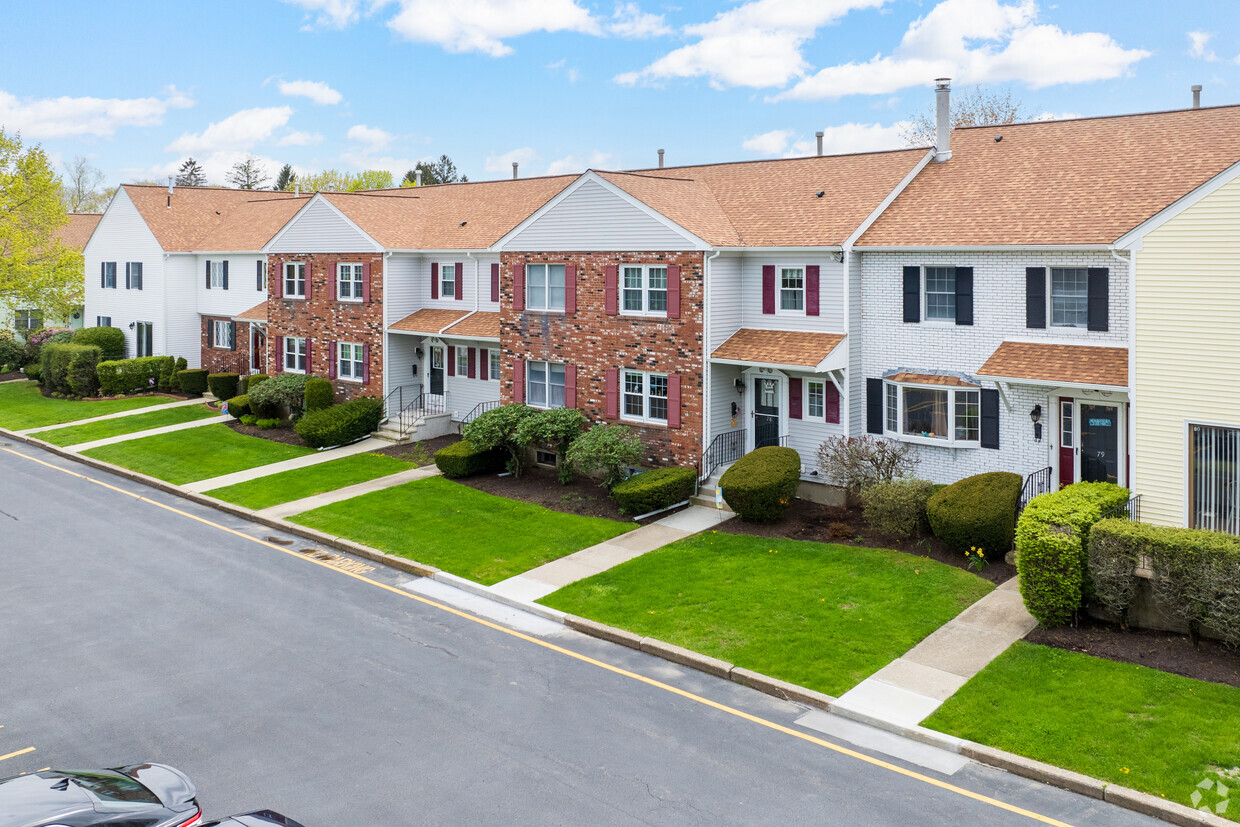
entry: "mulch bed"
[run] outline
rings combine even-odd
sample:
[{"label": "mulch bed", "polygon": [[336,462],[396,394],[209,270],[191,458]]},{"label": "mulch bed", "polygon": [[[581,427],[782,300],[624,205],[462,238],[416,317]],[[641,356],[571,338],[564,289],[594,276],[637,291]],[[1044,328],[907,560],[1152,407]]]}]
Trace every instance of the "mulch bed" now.
[{"label": "mulch bed", "polygon": [[[519,478],[509,476],[501,477],[491,474],[456,480],[463,484],[488,493],[541,506],[554,511],[626,522],[631,522],[631,517],[622,514],[605,489],[589,478],[579,476],[573,483],[562,485],[555,470],[533,465]],[[665,516],[672,512],[664,512],[654,518]]]},{"label": "mulch bed", "polygon": [[434,438],[401,445],[392,445],[380,448],[372,449],[371,453],[382,454],[411,462],[419,459],[419,464],[423,464],[420,460],[425,459],[427,465],[431,462],[435,452],[451,444],[460,441],[461,437],[455,433]]},{"label": "mulch bed", "polygon": [[0,382],[23,379],[27,379],[25,375],[20,369],[15,371],[12,371],[0,373]]},{"label": "mulch bed", "polygon": [[289,425],[270,429],[260,429],[256,426],[243,424],[237,419],[222,424],[242,434],[269,440],[275,442],[302,447],[307,447],[305,442]]}]

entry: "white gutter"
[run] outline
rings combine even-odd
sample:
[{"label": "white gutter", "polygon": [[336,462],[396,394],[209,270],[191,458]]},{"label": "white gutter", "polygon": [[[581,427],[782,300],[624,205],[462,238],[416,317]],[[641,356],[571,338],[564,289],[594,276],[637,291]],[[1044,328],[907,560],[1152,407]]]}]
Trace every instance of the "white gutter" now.
[{"label": "white gutter", "polygon": [[[852,252],[852,243],[847,241],[843,253],[843,274],[844,294],[843,298],[845,339],[844,343],[848,350],[848,357],[845,362],[844,384],[847,389],[842,396],[843,409],[842,422],[845,437],[851,437],[851,395],[853,391],[853,378],[851,369],[853,340],[853,332],[851,328],[851,275],[850,268]],[[927,159],[922,160],[922,165],[926,164]]]},{"label": "white gutter", "polygon": [[712,430],[712,397],[710,355],[710,324],[711,316],[710,297],[711,263],[723,251],[717,250],[708,256],[704,256],[703,297],[703,380],[702,397],[705,403],[703,413],[703,430],[700,456],[710,444]]},{"label": "white gutter", "polygon": [[1113,248],[1108,244],[1016,244],[1014,245],[858,245],[858,249],[868,252],[986,252],[1047,252],[1064,251],[1068,252],[1107,251]]},{"label": "white gutter", "polygon": [[1129,257],[1125,259],[1119,256],[1114,248],[1110,250],[1111,257],[1126,265],[1127,279],[1128,323],[1128,385],[1129,407],[1126,418],[1127,432],[1126,456],[1127,460],[1126,488],[1133,489],[1136,476],[1135,445],[1135,422],[1137,411],[1135,384],[1136,308],[1136,269],[1137,247],[1129,249]]}]

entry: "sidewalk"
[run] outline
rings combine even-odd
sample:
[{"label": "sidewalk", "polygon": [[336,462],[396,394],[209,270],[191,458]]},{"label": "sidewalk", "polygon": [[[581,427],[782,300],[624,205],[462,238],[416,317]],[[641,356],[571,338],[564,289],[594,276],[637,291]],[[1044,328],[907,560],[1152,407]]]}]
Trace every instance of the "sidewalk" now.
[{"label": "sidewalk", "polygon": [[14,432],[21,435],[31,435],[50,430],[137,415],[179,407],[204,404],[204,399],[188,399],[152,405],[95,417],[33,428]]},{"label": "sidewalk", "polygon": [[434,464],[397,473],[263,509],[255,512],[257,516],[280,519],[348,499],[414,481],[440,475],[440,471]]},{"label": "sidewalk", "polygon": [[223,414],[218,416],[150,429],[101,439],[89,442],[66,446],[65,450],[81,453],[80,452],[96,448],[141,438],[190,429],[207,425],[223,423],[231,421],[235,418],[227,414]]},{"label": "sidewalk", "polygon": [[202,493],[214,489],[267,476],[285,471],[307,467],[384,447],[390,447],[391,443],[371,437],[350,445],[317,452],[307,455],[229,474],[185,484],[179,487],[183,490],[192,493]]}]

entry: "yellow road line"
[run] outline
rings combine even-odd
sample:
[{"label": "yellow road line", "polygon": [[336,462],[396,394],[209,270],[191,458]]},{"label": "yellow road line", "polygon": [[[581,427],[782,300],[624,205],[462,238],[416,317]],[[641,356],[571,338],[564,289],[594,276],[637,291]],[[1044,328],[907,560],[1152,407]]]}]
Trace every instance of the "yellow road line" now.
[{"label": "yellow road line", "polygon": [[3,755],[0,755],[0,762],[8,759],[35,751],[35,747],[31,746],[20,750]]},{"label": "yellow road line", "polygon": [[892,772],[1045,824],[1071,827],[1066,823],[951,784],[824,740],[656,680],[598,660],[508,628],[441,603],[299,553],[293,550],[251,536],[231,528],[90,477],[6,448],[0,448],[6,452],[95,484],[244,539],[316,565],[408,599],[416,601],[530,643],[616,674],[648,685],[759,725]]}]

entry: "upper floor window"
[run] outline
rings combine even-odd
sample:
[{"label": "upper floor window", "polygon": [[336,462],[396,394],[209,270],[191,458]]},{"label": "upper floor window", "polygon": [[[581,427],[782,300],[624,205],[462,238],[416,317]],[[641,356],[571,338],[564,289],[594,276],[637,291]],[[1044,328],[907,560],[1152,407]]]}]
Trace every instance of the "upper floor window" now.
[{"label": "upper floor window", "polygon": [[622,372],[622,399],[621,416],[625,419],[649,421],[665,424],[668,419],[668,378],[666,374],[660,374],[626,370]]},{"label": "upper floor window", "polygon": [[227,289],[226,261],[208,261],[208,268],[209,272],[208,281],[208,289]]},{"label": "upper floor window", "polygon": [[564,364],[538,361],[529,361],[527,367],[526,403],[531,406],[545,408],[561,408],[565,406],[566,373]]},{"label": "upper floor window", "polygon": [[293,373],[306,373],[306,339],[301,337],[284,337],[283,354],[285,371]]},{"label": "upper floor window", "polygon": [[364,346],[359,343],[351,343],[341,342],[337,344],[338,350],[337,371],[339,379],[360,382],[364,380]]},{"label": "upper floor window", "polygon": [[42,311],[35,309],[15,310],[14,328],[25,336],[43,328],[43,320]]},{"label": "upper floor window", "polygon": [[283,296],[289,298],[305,298],[305,282],[306,264],[298,262],[286,262],[283,267]]},{"label": "upper floor window", "polygon": [[1088,272],[1086,268],[1051,268],[1051,325],[1058,327],[1086,327],[1088,323]]},{"label": "upper floor window", "polygon": [[565,307],[565,264],[529,264],[525,267],[527,287],[526,308],[532,310],[564,311]]},{"label": "upper floor window", "polygon": [[885,424],[889,436],[924,440],[964,447],[974,447],[980,444],[981,424],[980,393],[978,388],[913,385],[887,382],[885,394],[886,401]]},{"label": "upper floor window", "polygon": [[337,298],[341,301],[361,301],[363,297],[363,265],[359,263],[343,263],[337,265]]},{"label": "upper floor window", "polygon": [[666,315],[668,298],[668,271],[666,266],[624,265],[622,269],[622,311],[627,314],[645,314]]},{"label": "upper floor window", "polygon": [[101,288],[116,288],[116,272],[117,266],[116,262],[101,262]]},{"label": "upper floor window", "polygon": [[956,279],[954,267],[934,267],[926,266],[925,271],[925,317],[927,321],[956,321]]},{"label": "upper floor window", "polygon": [[440,274],[440,294],[441,298],[455,298],[456,282],[456,264],[440,264],[439,270]]},{"label": "upper floor window", "polygon": [[805,313],[805,288],[804,269],[800,267],[781,267],[779,271],[779,299],[778,310],[782,313]]},{"label": "upper floor window", "polygon": [[126,265],[126,285],[128,289],[143,290],[143,262],[128,262]]}]

